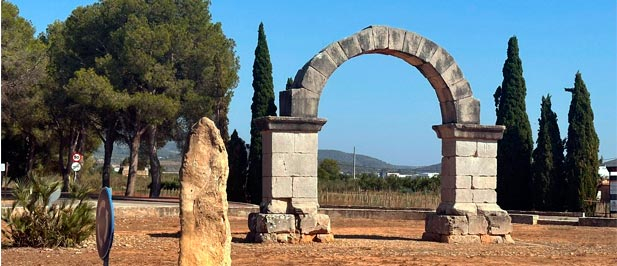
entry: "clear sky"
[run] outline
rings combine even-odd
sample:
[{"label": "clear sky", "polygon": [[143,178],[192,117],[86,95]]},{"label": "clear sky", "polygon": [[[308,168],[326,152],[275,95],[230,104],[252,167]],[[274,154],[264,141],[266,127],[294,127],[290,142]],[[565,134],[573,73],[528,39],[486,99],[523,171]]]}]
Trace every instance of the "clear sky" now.
[{"label": "clear sky", "polygon": [[[571,94],[564,91],[565,87],[573,87],[575,72],[580,71],[590,93],[595,119],[595,127],[600,139],[600,155],[607,159],[617,157],[617,5],[614,0],[590,1],[406,1],[332,1],[324,0],[302,1],[269,1],[213,0],[211,11],[214,22],[221,22],[226,35],[235,40],[237,54],[241,59],[240,80],[230,107],[230,130],[237,129],[242,138],[249,141],[252,70],[259,22],[264,22],[274,72],[275,94],[284,89],[286,79],[293,76],[309,59],[323,48],[370,25],[387,25],[415,32],[437,43],[453,56],[471,85],[474,96],[481,101],[481,124],[495,124],[493,92],[502,82],[502,69],[509,37],[517,35],[527,88],[526,105],[536,142],[541,96],[552,94],[553,110],[557,113],[562,137],[567,135],[567,118]],[[319,149],[335,149],[352,152],[354,145],[359,153],[376,157],[395,164],[424,165],[440,162],[440,141],[430,127],[441,122],[439,106],[434,90],[415,68],[396,58],[382,55],[364,55],[345,62],[330,78],[321,97],[319,116],[329,120],[320,133]],[[74,8],[95,1],[40,1],[23,0],[13,1],[20,9],[20,15],[31,21],[39,32],[55,20],[64,20]]]}]

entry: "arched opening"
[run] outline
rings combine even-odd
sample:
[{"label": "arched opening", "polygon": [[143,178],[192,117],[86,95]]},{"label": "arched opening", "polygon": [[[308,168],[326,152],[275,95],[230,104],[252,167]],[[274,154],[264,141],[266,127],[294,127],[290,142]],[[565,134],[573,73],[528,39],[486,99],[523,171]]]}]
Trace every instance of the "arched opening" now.
[{"label": "arched opening", "polygon": [[[333,43],[322,50],[302,67],[295,76],[294,88],[280,92],[280,117],[262,117],[253,121],[261,130],[263,142],[263,164],[262,201],[260,213],[251,216],[250,222],[252,241],[261,242],[268,241],[287,242],[288,236],[299,233],[304,240],[323,241],[324,235],[333,240],[328,215],[318,213],[317,172],[318,133],[327,120],[318,117],[320,98],[325,85],[334,71],[346,61],[357,56],[367,54],[383,54],[397,57],[417,68],[435,91],[439,104],[441,123],[432,127],[441,141],[441,176],[440,203],[435,213],[426,216],[426,231],[422,238],[427,240],[465,243],[489,240],[496,243],[511,242],[510,233],[512,229],[510,216],[497,205],[496,184],[496,168],[497,140],[501,139],[505,126],[479,126],[480,103],[473,96],[469,84],[451,55],[432,41],[412,32],[383,26],[370,26],[353,35]],[[288,224],[283,231],[271,232],[268,224]]]}]

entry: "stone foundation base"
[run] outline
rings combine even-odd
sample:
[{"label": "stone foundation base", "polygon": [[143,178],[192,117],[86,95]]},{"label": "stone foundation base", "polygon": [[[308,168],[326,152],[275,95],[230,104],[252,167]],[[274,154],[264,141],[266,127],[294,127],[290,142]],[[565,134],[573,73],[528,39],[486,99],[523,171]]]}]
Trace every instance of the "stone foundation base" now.
[{"label": "stone foundation base", "polygon": [[450,243],[515,243],[511,236],[512,228],[511,219],[507,212],[500,212],[487,215],[453,215],[431,214],[427,215],[425,225],[425,231],[422,237],[423,240]]},{"label": "stone foundation base", "polygon": [[330,220],[329,216],[324,214],[277,214],[251,213],[248,220],[248,224],[250,231],[246,238],[246,242],[263,243],[282,243],[331,242],[335,239],[331,231]]}]

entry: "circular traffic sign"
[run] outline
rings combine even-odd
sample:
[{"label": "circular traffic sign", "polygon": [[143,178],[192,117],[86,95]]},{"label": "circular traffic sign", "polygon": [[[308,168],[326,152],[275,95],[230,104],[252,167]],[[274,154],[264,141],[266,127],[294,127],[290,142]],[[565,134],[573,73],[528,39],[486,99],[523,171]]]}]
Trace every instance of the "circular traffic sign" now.
[{"label": "circular traffic sign", "polygon": [[111,188],[105,187],[101,191],[97,202],[96,221],[96,236],[97,248],[99,257],[105,261],[108,260],[110,250],[112,246],[114,230],[114,213],[112,200],[111,195]]},{"label": "circular traffic sign", "polygon": [[78,153],[74,153],[72,156],[72,160],[73,162],[77,162],[81,161],[82,157],[82,155]]},{"label": "circular traffic sign", "polygon": [[81,169],[81,164],[78,162],[73,162],[71,165],[71,169],[76,172],[80,171]]}]

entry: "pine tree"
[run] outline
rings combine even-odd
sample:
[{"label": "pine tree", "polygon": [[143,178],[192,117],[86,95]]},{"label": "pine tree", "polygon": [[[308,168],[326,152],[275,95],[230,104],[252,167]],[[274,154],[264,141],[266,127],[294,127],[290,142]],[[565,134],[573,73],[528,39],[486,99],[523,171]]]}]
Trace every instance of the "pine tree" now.
[{"label": "pine tree", "polygon": [[563,143],[560,137],[560,133],[557,121],[557,115],[551,110],[551,96],[542,97],[541,110],[541,115],[539,119],[539,128],[536,148],[533,152],[532,174],[533,202],[533,208],[537,210],[544,210],[557,209],[562,201],[561,197],[564,193],[562,170],[564,156],[563,153]]},{"label": "pine tree", "polygon": [[588,200],[594,199],[597,182],[599,162],[598,158],[599,142],[593,122],[594,118],[590,100],[590,95],[582,78],[580,72],[576,72],[574,88],[568,88],[565,90],[572,93],[572,98],[568,115],[568,120],[569,124],[566,145],[567,153],[564,166],[564,174],[567,179],[569,189],[568,194],[568,205],[571,211],[578,211],[593,212],[593,205]]},{"label": "pine tree", "polygon": [[[254,91],[251,108],[252,114],[252,119],[267,116],[276,116],[277,107],[274,103],[274,88],[272,74],[272,68],[266,37],[264,30],[263,23],[260,23],[258,33],[258,42],[255,51],[255,58],[253,66],[253,82],[252,84]],[[247,189],[249,193],[250,201],[255,204],[261,203],[262,195],[262,142],[260,130],[251,122],[251,140],[249,156],[249,175],[247,185]]]},{"label": "pine tree", "polygon": [[498,202],[501,207],[508,209],[529,209],[531,204],[529,197],[531,188],[531,156],[533,145],[529,120],[527,115],[525,102],[526,92],[525,81],[523,77],[522,62],[520,58],[517,38],[513,36],[509,39],[507,57],[503,69],[503,82],[494,95],[497,107],[497,119],[496,124],[506,126],[503,138],[498,143],[497,168],[497,186]]},{"label": "pine tree", "polygon": [[248,155],[245,141],[240,138],[236,130],[234,130],[227,145],[229,168],[229,176],[227,184],[227,197],[229,201],[246,202],[247,197],[246,188],[248,164]]}]

